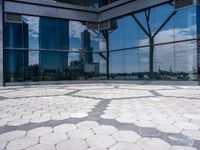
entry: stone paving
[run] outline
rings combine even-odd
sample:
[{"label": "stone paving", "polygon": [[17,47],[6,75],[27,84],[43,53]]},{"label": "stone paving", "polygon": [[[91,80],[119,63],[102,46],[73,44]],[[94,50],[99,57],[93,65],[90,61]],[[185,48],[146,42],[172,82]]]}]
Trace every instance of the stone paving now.
[{"label": "stone paving", "polygon": [[15,86],[0,88],[0,150],[200,150],[200,87],[194,86],[174,86],[121,84],[102,84],[97,84],[50,85],[20,86]]}]

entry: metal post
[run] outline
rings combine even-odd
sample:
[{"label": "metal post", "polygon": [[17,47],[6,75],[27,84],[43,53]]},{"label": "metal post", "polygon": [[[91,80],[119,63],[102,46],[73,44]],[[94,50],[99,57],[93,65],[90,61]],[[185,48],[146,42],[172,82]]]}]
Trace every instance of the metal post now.
[{"label": "metal post", "polygon": [[154,70],[154,61],[153,63],[154,59],[154,39],[152,38],[149,39],[150,46],[149,59],[149,68],[150,78],[153,78]]},{"label": "metal post", "polygon": [[4,74],[3,65],[4,67],[3,62],[3,7],[4,3],[3,5],[3,0],[0,0],[0,86],[4,86]]}]

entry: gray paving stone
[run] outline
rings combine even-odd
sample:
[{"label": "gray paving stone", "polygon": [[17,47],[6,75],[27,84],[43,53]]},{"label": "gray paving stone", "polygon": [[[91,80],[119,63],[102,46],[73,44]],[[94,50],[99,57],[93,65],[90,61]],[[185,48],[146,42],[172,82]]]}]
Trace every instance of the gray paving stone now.
[{"label": "gray paving stone", "polygon": [[196,140],[200,140],[200,130],[183,130],[182,134]]},{"label": "gray paving stone", "polygon": [[5,148],[7,144],[7,142],[0,142],[0,149],[5,149]]},{"label": "gray paving stone", "polygon": [[57,133],[52,133],[45,135],[40,138],[40,143],[50,145],[54,145],[62,142],[63,141],[67,140],[68,138],[67,134]]},{"label": "gray paving stone", "polygon": [[117,141],[122,142],[135,142],[137,141],[142,137],[137,134],[137,133],[130,131],[119,131],[117,132],[112,135]]},{"label": "gray paving stone", "polygon": [[176,126],[183,129],[187,129],[190,130],[188,129],[193,130],[198,130],[200,127],[197,125],[192,123],[182,122],[178,122],[174,124]]},{"label": "gray paving stone", "polygon": [[38,137],[48,134],[52,132],[52,128],[48,127],[39,127],[41,128],[36,128],[31,130],[27,132],[27,136],[34,137]]},{"label": "gray paving stone", "polygon": [[174,125],[165,124],[161,124],[155,127],[157,128],[157,129],[163,132],[168,133],[180,133],[183,129],[178,127]]},{"label": "gray paving stone", "polygon": [[56,150],[55,147],[55,145],[48,145],[42,144],[39,144],[35,145],[29,148],[25,149],[26,150]]},{"label": "gray paving stone", "polygon": [[[165,149],[167,144],[172,145],[176,148],[187,149],[194,148],[200,150],[199,128],[200,130],[200,106],[199,101],[200,91],[199,87],[186,86],[176,87],[175,86],[157,85],[106,84],[93,84],[61,85],[53,85],[27,86],[11,88],[7,87],[0,89],[1,96],[7,98],[2,101],[0,99],[0,137],[5,133],[15,132],[15,130],[19,131],[27,132],[27,136],[23,134],[23,136],[13,134],[12,138],[8,139],[12,142],[26,137],[30,137],[31,134],[43,143],[38,143],[27,148],[42,149],[55,147],[55,143],[59,144],[68,140],[68,133],[75,140],[86,138],[86,142],[94,143],[92,147],[84,147],[88,150],[105,150],[111,147],[119,149],[129,147],[126,143],[132,144],[129,142],[137,141],[133,135],[126,136],[126,134],[132,132],[142,137],[139,140],[146,138],[152,140],[146,144],[155,149],[162,144]],[[102,138],[98,138],[98,136],[106,136],[107,142]],[[0,141],[3,145],[8,144],[11,142]],[[53,130],[53,132],[42,130],[48,128]],[[124,130],[127,132],[122,134],[120,130]],[[90,134],[94,131],[96,135]],[[103,145],[107,143],[107,146],[101,147]],[[96,140],[91,140],[93,136]]]},{"label": "gray paving stone", "polygon": [[73,124],[61,124],[63,125],[56,126],[53,128],[54,132],[62,133],[66,133],[73,130],[77,129],[77,127]]},{"label": "gray paving stone", "polygon": [[110,148],[110,150],[143,150],[141,148],[134,143],[117,143],[117,144]]},{"label": "gray paving stone", "polygon": [[15,131],[11,131],[0,135],[0,141],[5,141],[3,142],[10,141],[24,137],[26,135],[26,131],[21,131],[17,130]]},{"label": "gray paving stone", "polygon": [[64,150],[68,149],[69,150],[85,150],[89,147],[88,146],[84,140],[70,139],[71,140],[67,140],[58,144],[57,146],[57,150]]},{"label": "gray paving stone", "polygon": [[101,125],[101,126],[94,128],[93,131],[97,134],[102,134],[109,135],[114,133],[118,131],[117,130],[115,127],[106,125]]},{"label": "gray paving stone", "polygon": [[32,146],[38,144],[39,140],[38,142],[38,138],[28,137],[24,137],[22,138],[17,139],[13,141],[12,141],[9,143],[8,144],[6,148],[10,150],[21,150]]},{"label": "gray paving stone", "polygon": [[98,125],[100,124],[95,121],[83,121],[85,122],[81,122],[77,124],[77,127],[80,128],[94,128],[98,126],[100,126]]},{"label": "gray paving stone", "polygon": [[194,114],[184,114],[183,117],[184,117],[195,120],[200,120],[200,115]]},{"label": "gray paving stone", "polygon": [[113,136],[105,135],[95,135],[91,137],[86,140],[88,144],[90,147],[101,148],[108,148],[115,144],[117,142],[111,137]]},{"label": "gray paving stone", "polygon": [[169,144],[162,140],[158,138],[144,138],[140,139],[137,143],[138,146],[144,150],[161,150],[159,149],[165,150],[169,150],[171,148],[170,144]]},{"label": "gray paving stone", "polygon": [[81,129],[74,130],[68,133],[68,136],[72,139],[85,139],[90,137],[95,134],[94,133],[92,130],[85,128],[79,128]]},{"label": "gray paving stone", "polygon": [[171,146],[173,147],[169,150],[198,150],[196,148],[185,146]]}]

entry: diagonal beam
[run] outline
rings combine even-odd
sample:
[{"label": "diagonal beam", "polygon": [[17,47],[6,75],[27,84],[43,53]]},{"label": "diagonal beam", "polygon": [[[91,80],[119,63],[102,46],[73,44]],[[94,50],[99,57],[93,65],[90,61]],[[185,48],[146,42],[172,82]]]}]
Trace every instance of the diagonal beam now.
[{"label": "diagonal beam", "polygon": [[178,11],[173,11],[171,14],[163,23],[154,34],[152,37],[153,39],[160,31],[169,21],[177,12]]},{"label": "diagonal beam", "polygon": [[146,23],[147,23],[148,31],[148,32],[151,38],[151,33],[150,22],[150,18],[151,10],[150,9],[146,11],[145,10]]},{"label": "diagonal beam", "polygon": [[102,31],[102,33],[106,41],[107,41],[108,37],[108,31]]},{"label": "diagonal beam", "polygon": [[97,53],[106,61],[108,61],[108,60],[101,52]]},{"label": "diagonal beam", "polygon": [[110,66],[109,60],[110,58],[109,45],[109,34],[107,30],[103,30],[105,31],[102,31],[102,33],[106,41],[106,52],[107,56],[106,61],[107,59],[106,64],[107,80],[108,79],[109,81],[110,77],[110,71],[109,73],[110,68],[109,70]]},{"label": "diagonal beam", "polygon": [[148,32],[143,26],[140,22],[136,17],[134,14],[131,14],[132,17],[143,31],[144,31],[147,36],[150,37],[149,33]]}]

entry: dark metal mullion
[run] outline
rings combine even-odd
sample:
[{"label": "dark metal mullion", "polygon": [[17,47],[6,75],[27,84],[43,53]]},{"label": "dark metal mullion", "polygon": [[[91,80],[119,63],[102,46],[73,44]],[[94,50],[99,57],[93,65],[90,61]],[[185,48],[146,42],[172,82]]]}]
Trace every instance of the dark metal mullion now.
[{"label": "dark metal mullion", "polygon": [[107,79],[109,80],[110,79],[109,66],[110,66],[109,61],[109,57],[110,59],[109,54],[109,34],[107,30],[103,30],[105,31],[102,31],[102,33],[106,41],[106,49],[107,59],[106,63],[107,67],[106,66],[107,72]]},{"label": "dark metal mullion", "polygon": [[140,22],[135,16],[134,14],[131,14],[132,17],[143,31],[144,31],[147,36],[150,37],[149,33],[147,31]]},{"label": "dark metal mullion", "polygon": [[174,7],[174,1],[168,3],[169,5]]},{"label": "dark metal mullion", "polygon": [[101,52],[97,53],[106,61],[108,61],[108,60]]},{"label": "dark metal mullion", "polygon": [[[152,37],[151,33],[150,22],[150,9],[146,11],[145,12],[146,21],[147,25],[149,34],[149,37]],[[147,13],[147,11],[148,11],[148,12]]]},{"label": "dark metal mullion", "polygon": [[164,22],[158,29],[154,34],[152,37],[154,38],[160,31],[169,21],[177,12],[178,11],[173,11],[172,13]]}]

